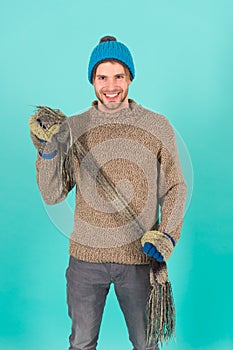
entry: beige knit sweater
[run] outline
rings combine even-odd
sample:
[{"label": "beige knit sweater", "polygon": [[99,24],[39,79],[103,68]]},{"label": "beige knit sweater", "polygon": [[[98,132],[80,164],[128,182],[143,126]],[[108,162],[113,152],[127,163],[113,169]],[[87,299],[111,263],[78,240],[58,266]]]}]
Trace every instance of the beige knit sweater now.
[{"label": "beige knit sweater", "polygon": [[[82,160],[81,165],[77,158],[73,159],[74,169],[73,176],[73,183],[70,189],[76,185],[76,206],[74,214],[74,228],[70,238],[70,254],[81,260],[92,262],[111,262],[127,264],[148,264],[150,259],[142,252],[140,240],[142,234],[138,232],[134,222],[126,219],[121,214],[98,186],[94,178],[89,175],[85,165],[89,155],[94,156],[100,166],[122,194],[146,231],[155,228],[160,231],[169,233],[177,243],[179,238],[183,219],[186,192],[186,188],[179,161],[173,129],[167,119],[163,116],[148,110],[129,99],[129,107],[112,114],[104,113],[96,109],[96,102],[93,103],[91,108],[85,112],[68,118],[73,142],[80,141],[88,151],[88,156]],[[58,154],[55,158],[48,160],[38,156],[37,163],[37,182],[44,201],[48,204],[55,204],[66,199],[67,193],[59,182]],[[98,177],[98,172],[94,175]],[[160,219],[158,224],[159,212]]]}]

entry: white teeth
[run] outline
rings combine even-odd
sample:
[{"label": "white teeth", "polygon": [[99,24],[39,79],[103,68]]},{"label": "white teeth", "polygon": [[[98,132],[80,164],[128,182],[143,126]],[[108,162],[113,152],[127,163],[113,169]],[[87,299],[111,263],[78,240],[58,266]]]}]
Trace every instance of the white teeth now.
[{"label": "white teeth", "polygon": [[106,96],[111,98],[114,97],[115,97],[119,94],[117,93],[115,94],[106,94]]}]

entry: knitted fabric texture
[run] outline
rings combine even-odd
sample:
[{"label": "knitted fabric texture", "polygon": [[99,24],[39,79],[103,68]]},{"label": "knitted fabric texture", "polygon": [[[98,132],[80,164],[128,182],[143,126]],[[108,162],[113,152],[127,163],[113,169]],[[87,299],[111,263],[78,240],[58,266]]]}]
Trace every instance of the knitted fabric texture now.
[{"label": "knitted fabric texture", "polygon": [[123,43],[116,41],[111,41],[105,41],[98,44],[93,50],[90,57],[88,68],[88,79],[91,84],[92,84],[92,76],[94,68],[97,64],[108,59],[114,59],[126,65],[130,72],[132,80],[134,79],[135,75],[135,70],[134,66],[133,59],[129,50]]},{"label": "knitted fabric texture", "polygon": [[165,262],[159,263],[154,259],[151,259],[150,272],[150,281],[152,288],[148,298],[147,307],[147,329],[146,327],[147,345],[154,341],[162,343],[167,342],[173,337],[175,337],[175,326],[176,318],[175,305],[172,290],[171,284],[168,279],[167,267]]},{"label": "knitted fabric texture", "polygon": [[[156,263],[153,258],[150,262],[150,275],[151,291],[148,298],[147,309],[147,327],[146,331],[147,343],[148,345],[155,341],[163,343],[165,341],[167,342],[175,333],[175,307],[173,298],[171,285],[168,279],[168,275],[166,262],[156,266]],[[129,220],[136,219],[134,229],[138,229],[143,234],[144,230],[143,225],[137,218],[136,213],[127,204],[124,197],[117,189],[102,169],[99,169],[100,175],[97,181],[99,187],[103,190],[109,200],[114,201],[115,208],[120,212],[121,216]],[[141,240],[142,244],[149,240],[156,244],[163,253],[167,260],[169,255],[165,253],[168,249],[166,249],[169,243],[164,247],[163,234],[157,231],[149,231],[144,234]],[[87,151],[80,142],[77,141],[76,146],[76,155],[79,160],[81,160],[86,156]],[[93,168],[98,167],[95,159],[91,158],[87,165],[87,171],[93,175]],[[168,237],[165,236],[166,239],[173,245]]]},{"label": "knitted fabric texture", "polygon": [[[55,204],[65,199],[69,191],[76,185],[76,195],[77,201],[74,216],[74,227],[70,241],[70,254],[79,259],[94,262],[113,262],[129,264],[148,264],[150,260],[142,251],[141,246],[142,232],[133,229],[135,224],[113,208],[111,201],[107,200],[103,191],[96,192],[96,182],[88,176],[83,162],[75,156],[76,150],[76,140],[80,141],[91,155],[92,151],[103,145],[98,154],[99,160],[106,164],[102,168],[114,185],[125,179],[133,185],[134,194],[128,194],[129,206],[140,218],[140,222],[143,222],[144,232],[149,231],[154,227],[158,217],[158,206],[161,205],[161,214],[162,219],[157,228],[160,232],[168,232],[177,243],[181,230],[186,188],[174,146],[174,136],[167,120],[162,116],[147,110],[134,102],[130,102],[131,107],[110,116],[97,110],[94,104],[89,110],[78,116],[67,118],[74,142],[69,152],[70,157],[65,157],[64,162],[68,164],[64,182],[64,173],[62,187],[58,180],[59,176],[58,168],[59,154],[51,160],[45,160],[38,156],[37,165],[37,180],[42,195],[46,203]],[[154,135],[144,129],[144,124],[148,124],[147,129],[154,130]],[[112,155],[111,161],[104,160],[107,154]],[[157,176],[163,177],[164,172],[164,180],[156,182]],[[138,144],[139,139],[141,149],[134,149]],[[158,156],[160,163],[155,163]],[[121,155],[116,158],[117,151]],[[163,193],[167,193],[165,201]],[[140,152],[147,150],[145,154]]]},{"label": "knitted fabric texture", "polygon": [[156,248],[162,255],[165,261],[167,261],[171,254],[173,250],[173,245],[171,239],[162,233],[158,231],[148,231],[142,236],[141,241],[143,247],[145,243],[148,242],[154,245]]},{"label": "knitted fabric texture", "polygon": [[67,162],[69,149],[72,142],[70,138],[70,131],[67,123],[66,122],[66,116],[58,109],[53,109],[49,107],[45,106],[37,106],[37,110],[35,114],[31,116],[29,120],[30,134],[32,141],[34,145],[37,149],[39,155],[45,159],[50,160],[57,155],[57,165],[58,173],[57,171],[58,187],[61,189],[64,185],[67,190],[67,184],[69,180],[68,172],[65,170]]},{"label": "knitted fabric texture", "polygon": [[58,113],[58,110],[54,110],[48,107],[41,106],[37,106],[37,110],[35,114],[31,116],[29,120],[29,124],[31,132],[35,135],[41,140],[47,141],[51,141],[52,136],[58,133],[60,124],[64,121],[66,117],[62,113]]},{"label": "knitted fabric texture", "polygon": [[56,150],[56,145],[55,147],[54,143],[48,143],[42,139],[38,138],[38,136],[36,136],[30,129],[30,136],[33,143],[35,147],[39,152],[44,153],[50,154]]}]

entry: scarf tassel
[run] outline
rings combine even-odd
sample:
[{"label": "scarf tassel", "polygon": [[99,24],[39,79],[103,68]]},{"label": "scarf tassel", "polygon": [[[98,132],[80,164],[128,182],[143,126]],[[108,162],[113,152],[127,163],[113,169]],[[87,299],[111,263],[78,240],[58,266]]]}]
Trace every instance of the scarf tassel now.
[{"label": "scarf tassel", "polygon": [[155,277],[152,286],[151,291],[148,299],[147,308],[147,328],[146,330],[147,344],[150,344],[154,342],[158,343],[160,342],[161,344],[165,342],[168,343],[173,336],[175,339],[175,307],[172,290],[171,284],[168,280],[164,283],[159,283]]}]

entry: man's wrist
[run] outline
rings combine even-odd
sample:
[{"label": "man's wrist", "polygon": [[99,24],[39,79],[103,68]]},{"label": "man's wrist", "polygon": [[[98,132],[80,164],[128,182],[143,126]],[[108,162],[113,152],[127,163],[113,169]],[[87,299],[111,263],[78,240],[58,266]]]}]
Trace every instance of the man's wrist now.
[{"label": "man's wrist", "polygon": [[43,139],[41,139],[37,136],[35,134],[35,136],[38,140],[39,141],[42,143],[46,143],[47,141]]},{"label": "man's wrist", "polygon": [[53,159],[57,154],[57,150],[54,151],[50,153],[43,153],[40,151],[39,150],[39,155],[44,159],[48,159],[46,160]]},{"label": "man's wrist", "polygon": [[173,245],[173,247],[175,247],[175,243],[176,244],[174,239],[171,235],[166,232],[161,232],[170,239]]},{"label": "man's wrist", "polygon": [[172,240],[165,234],[163,232],[152,230],[153,231],[148,231],[142,236],[141,241],[142,246],[143,248],[146,242],[151,243],[162,256],[165,262],[166,261],[167,261],[171,254],[173,250],[174,246]]}]

